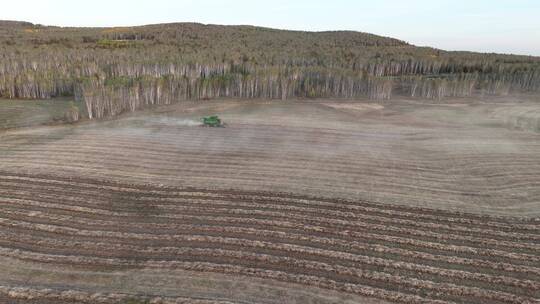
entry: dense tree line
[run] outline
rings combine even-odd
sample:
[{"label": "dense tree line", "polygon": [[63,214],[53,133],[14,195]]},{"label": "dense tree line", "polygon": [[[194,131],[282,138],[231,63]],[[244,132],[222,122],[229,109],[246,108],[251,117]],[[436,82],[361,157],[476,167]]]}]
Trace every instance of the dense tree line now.
[{"label": "dense tree line", "polygon": [[503,95],[520,92],[540,92],[540,58],[521,56],[451,52],[412,46],[402,41],[359,32],[306,32],[284,31],[245,26],[216,26],[196,24],[170,24],[123,28],[60,28],[13,22],[0,22],[0,98],[48,98],[72,94],[85,102],[90,118],[98,118],[135,110],[148,105],[167,104],[184,100],[224,97],[285,99],[300,97],[324,97],[388,99],[395,95],[432,99],[471,96],[479,94]]}]

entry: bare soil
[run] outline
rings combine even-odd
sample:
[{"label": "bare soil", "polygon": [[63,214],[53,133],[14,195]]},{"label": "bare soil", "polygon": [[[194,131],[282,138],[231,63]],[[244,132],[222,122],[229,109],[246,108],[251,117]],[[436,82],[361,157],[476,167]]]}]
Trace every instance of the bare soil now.
[{"label": "bare soil", "polygon": [[33,127],[43,125],[57,125],[65,123],[65,119],[64,114],[72,105],[78,108],[82,117],[86,111],[80,102],[76,102],[71,98],[57,98],[49,100],[26,100],[0,99],[0,130],[5,129],[10,129],[28,127]]},{"label": "bare soil", "polygon": [[[45,303],[123,303],[133,298],[158,303],[536,303],[540,296],[540,134],[532,128],[509,124],[507,117],[534,117],[540,106],[533,102],[471,100],[452,104],[423,104],[410,100],[374,105],[361,101],[229,101],[191,102],[149,110],[111,120],[73,125],[8,130],[0,132],[0,299],[27,304],[40,298]],[[200,116],[217,113],[227,124],[227,128],[206,128],[198,126]]]},{"label": "bare soil", "polygon": [[[0,133],[0,169],[20,173],[55,173],[63,176],[105,178],[135,183],[153,183],[173,186],[274,191],[332,197],[497,215],[537,217],[540,213],[540,135],[532,130],[510,126],[501,113],[518,113],[520,108],[539,109],[538,103],[516,104],[514,112],[508,110],[513,104],[489,104],[480,101],[450,105],[426,104],[404,101],[379,105],[378,109],[362,102],[344,101],[265,102],[257,101],[217,101],[213,102],[185,103],[102,122],[84,123],[76,126],[44,127]],[[219,113],[229,127],[216,129],[197,127],[200,116]]]}]

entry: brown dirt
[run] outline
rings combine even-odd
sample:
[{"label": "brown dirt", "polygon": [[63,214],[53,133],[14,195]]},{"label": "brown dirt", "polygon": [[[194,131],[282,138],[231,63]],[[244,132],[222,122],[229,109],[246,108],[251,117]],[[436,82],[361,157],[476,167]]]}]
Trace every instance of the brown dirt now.
[{"label": "brown dirt", "polygon": [[[496,114],[499,104],[421,105],[406,102],[377,108],[350,101],[336,107],[337,101],[272,102],[218,102],[177,105],[97,123],[7,131],[0,134],[0,300],[29,304],[40,298],[45,303],[119,303],[131,297],[165,303],[535,303],[540,296],[540,222],[534,218],[540,215],[540,135],[508,127]],[[228,124],[228,128],[203,128],[189,125],[201,115],[219,113]]]},{"label": "brown dirt", "polygon": [[58,177],[51,175],[27,175],[2,172],[0,179],[2,199],[0,225],[0,256],[32,263],[49,263],[69,269],[80,269],[97,272],[105,270],[125,272],[134,269],[143,269],[157,273],[174,269],[218,273],[300,284],[403,303],[423,303],[423,299],[438,301],[473,301],[477,303],[528,303],[540,294],[540,224],[533,220],[524,220],[364,202],[267,192],[226,191],[127,184],[104,180]]},{"label": "brown dirt", "polygon": [[[0,133],[0,169],[12,172],[47,173],[54,172],[67,176],[84,176],[125,181],[133,183],[152,183],[172,186],[275,191],[381,202],[486,214],[535,217],[540,215],[540,134],[512,129],[492,114],[499,105],[474,104],[457,107],[445,105],[387,104],[383,110],[349,111],[333,109],[319,102],[220,102],[191,103],[158,109],[159,115],[148,112],[105,122],[84,124],[72,127],[38,128]],[[201,115],[219,113],[228,124],[228,128],[212,129],[189,126],[185,120],[196,122]]]}]

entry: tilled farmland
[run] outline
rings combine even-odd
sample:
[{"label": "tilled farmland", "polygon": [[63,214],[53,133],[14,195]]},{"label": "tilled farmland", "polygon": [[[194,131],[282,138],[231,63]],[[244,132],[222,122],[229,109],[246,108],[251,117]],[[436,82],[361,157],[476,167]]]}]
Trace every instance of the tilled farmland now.
[{"label": "tilled farmland", "polygon": [[[78,125],[12,130],[0,135],[0,302],[27,304],[34,303],[405,303],[538,303],[540,296],[540,222],[537,218],[540,178],[540,142],[536,133],[506,129],[503,121],[496,129],[487,117],[463,128],[449,116],[453,112],[484,113],[486,109],[454,107],[414,111],[409,108],[368,107],[364,113],[361,105],[327,107],[319,104],[264,105],[233,104],[223,110],[227,128],[212,129],[193,126],[188,122],[200,112],[156,117],[145,114],[110,121]],[[310,113],[302,119],[291,119],[306,111]],[[261,106],[268,117],[261,116]]]},{"label": "tilled farmland", "polygon": [[43,175],[18,175],[2,172],[0,180],[2,201],[0,255],[27,261],[99,269],[118,269],[136,267],[156,269],[177,269],[248,276],[313,286],[403,303],[534,303],[540,294],[540,224],[533,221],[514,221],[510,219],[399,206],[290,195],[283,193],[205,190],[133,185],[88,179],[70,179]]}]

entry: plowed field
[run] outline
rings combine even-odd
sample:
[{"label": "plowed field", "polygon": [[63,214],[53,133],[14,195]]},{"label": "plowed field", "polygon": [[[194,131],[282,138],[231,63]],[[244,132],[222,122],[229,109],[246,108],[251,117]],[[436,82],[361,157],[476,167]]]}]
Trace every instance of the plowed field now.
[{"label": "plowed field", "polygon": [[[540,134],[508,127],[496,105],[419,105],[411,103],[377,106],[353,102],[336,104],[332,102],[224,102],[188,103],[95,123],[3,131],[0,136],[0,299],[12,303],[238,303],[537,303],[540,296],[540,170]],[[228,124],[227,128],[207,128],[196,126],[197,117],[217,112]]]}]

